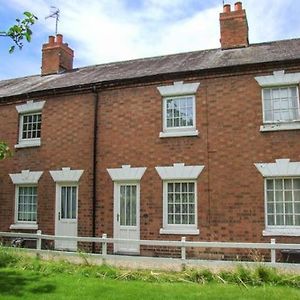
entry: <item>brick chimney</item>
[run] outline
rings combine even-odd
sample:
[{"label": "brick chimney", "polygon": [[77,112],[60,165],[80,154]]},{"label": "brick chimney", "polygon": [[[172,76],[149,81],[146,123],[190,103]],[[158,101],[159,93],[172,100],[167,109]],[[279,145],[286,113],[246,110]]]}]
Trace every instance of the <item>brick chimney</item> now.
[{"label": "brick chimney", "polygon": [[246,12],[242,7],[242,2],[236,2],[234,6],[234,11],[231,11],[231,7],[230,4],[224,4],[223,11],[220,15],[220,28],[221,36],[220,40],[221,44],[221,49],[226,50],[224,49],[240,48],[249,46],[248,35],[248,25],[247,21]]},{"label": "brick chimney", "polygon": [[42,75],[56,74],[59,73],[72,70],[73,66],[73,61],[74,53],[72,49],[68,47],[68,43],[63,43],[63,37],[61,34],[57,34],[56,37],[52,36],[49,36],[49,40],[47,44],[43,44],[42,51],[42,64],[41,71]]}]

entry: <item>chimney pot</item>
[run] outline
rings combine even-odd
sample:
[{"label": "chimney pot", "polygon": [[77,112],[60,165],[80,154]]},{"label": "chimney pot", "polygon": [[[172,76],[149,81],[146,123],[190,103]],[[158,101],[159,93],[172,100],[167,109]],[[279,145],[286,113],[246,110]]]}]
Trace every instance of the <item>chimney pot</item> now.
[{"label": "chimney pot", "polygon": [[220,15],[220,26],[221,40],[220,38],[221,45],[221,49],[229,49],[247,47],[249,46],[248,35],[248,25],[247,21],[246,12],[242,7],[242,2],[236,2],[234,6],[234,11],[230,11],[230,6],[224,5],[223,11]]},{"label": "chimney pot", "polygon": [[54,41],[55,37],[53,36],[49,36],[49,44],[52,45],[54,44]]},{"label": "chimney pot", "polygon": [[63,42],[63,38],[62,34],[57,34],[56,39],[57,44],[61,45]]},{"label": "chimney pot", "polygon": [[67,43],[63,44],[63,35],[57,34],[55,39],[54,35],[49,37],[49,43],[43,45],[42,52],[42,64],[41,71],[42,75],[57,74],[65,71],[69,71],[73,69],[73,60],[74,54],[73,50],[69,47]]},{"label": "chimney pot", "polygon": [[236,12],[237,11],[243,10],[242,9],[242,2],[236,2],[234,6]]},{"label": "chimney pot", "polygon": [[223,8],[223,12],[226,13],[230,13],[231,9],[231,8],[230,4],[225,4]]}]

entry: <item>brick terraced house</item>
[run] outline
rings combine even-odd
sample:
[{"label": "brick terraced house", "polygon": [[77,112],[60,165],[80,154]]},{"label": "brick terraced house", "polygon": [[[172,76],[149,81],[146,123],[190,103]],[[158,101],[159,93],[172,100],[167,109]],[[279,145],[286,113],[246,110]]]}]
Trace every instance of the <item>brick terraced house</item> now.
[{"label": "brick terraced house", "polygon": [[[300,67],[300,38],[249,45],[246,13],[239,1],[232,9],[226,4],[220,16],[221,48],[84,67],[73,70],[73,51],[63,40],[62,35],[52,36],[42,49],[42,66],[40,75],[0,81],[0,120],[1,136],[15,152],[12,158],[1,161],[0,176],[0,231],[34,231],[40,228],[44,233],[60,235],[99,236],[106,232],[112,238],[179,240],[184,235],[189,241],[208,241],[263,242],[275,236],[279,242],[300,242],[300,120],[299,97]],[[169,248],[138,247],[124,242],[110,251],[156,255],[173,255]],[[68,241],[59,241],[53,246],[57,249],[77,249],[78,244]],[[195,249],[189,254],[199,257],[206,255]],[[223,249],[217,255],[227,255]]]}]

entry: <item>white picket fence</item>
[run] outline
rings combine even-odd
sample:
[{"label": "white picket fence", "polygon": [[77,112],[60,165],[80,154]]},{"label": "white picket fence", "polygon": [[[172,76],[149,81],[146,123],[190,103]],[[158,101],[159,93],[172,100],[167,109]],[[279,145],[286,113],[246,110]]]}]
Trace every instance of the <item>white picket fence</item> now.
[{"label": "white picket fence", "polygon": [[104,259],[107,254],[107,245],[117,243],[130,243],[142,246],[156,246],[179,247],[181,248],[181,260],[184,261],[187,259],[186,254],[186,249],[191,247],[198,248],[209,248],[240,249],[259,249],[270,250],[271,263],[276,263],[276,250],[287,250],[296,252],[300,254],[300,244],[290,244],[276,243],[276,239],[271,239],[270,243],[249,243],[227,242],[222,242],[186,241],[186,237],[182,237],[180,241],[168,240],[130,240],[124,239],[108,238],[106,234],[103,234],[102,237],[84,237],[62,236],[58,236],[43,234],[40,229],[35,233],[27,233],[5,232],[0,232],[0,238],[3,237],[29,239],[36,240],[36,250],[42,250],[42,240],[61,240],[81,242],[98,243],[102,244],[102,250],[101,255]]}]

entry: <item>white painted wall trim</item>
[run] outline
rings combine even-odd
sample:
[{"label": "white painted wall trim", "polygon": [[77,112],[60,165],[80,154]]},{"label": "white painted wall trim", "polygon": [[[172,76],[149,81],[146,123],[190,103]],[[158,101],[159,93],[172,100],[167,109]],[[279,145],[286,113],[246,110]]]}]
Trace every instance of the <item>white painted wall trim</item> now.
[{"label": "white painted wall trim", "polygon": [[160,132],[159,137],[161,138],[176,137],[193,136],[198,136],[199,134],[198,130],[192,129],[190,130],[176,130],[172,131]]},{"label": "white painted wall trim", "polygon": [[28,103],[16,106],[16,108],[19,114],[34,112],[41,111],[43,108],[45,104],[45,101],[33,102],[33,100],[28,101],[26,102]]},{"label": "white painted wall trim", "polygon": [[191,94],[189,95],[195,94],[200,84],[200,82],[192,83],[183,83],[183,81],[178,81],[180,82],[174,82],[174,85],[162,86],[157,87],[162,97],[171,96],[186,95]]},{"label": "white painted wall trim", "polygon": [[145,167],[132,168],[130,165],[122,165],[122,167],[120,168],[113,168],[107,169],[108,172],[110,176],[113,181],[120,181],[133,180],[137,181],[141,180],[141,179],[145,172],[147,168]]},{"label": "white painted wall trim", "polygon": [[184,225],[177,229],[172,229],[160,228],[160,234],[169,234],[178,235],[199,235],[200,232],[199,229],[181,229],[185,226]]},{"label": "white painted wall trim", "polygon": [[290,162],[290,159],[276,159],[276,163],[256,163],[254,164],[255,166],[262,175],[264,177],[274,177],[295,176],[300,176],[300,162]]},{"label": "white painted wall trim", "polygon": [[19,223],[11,224],[9,228],[13,230],[23,229],[26,230],[37,230],[38,228],[38,224],[34,223],[20,223],[22,222]]},{"label": "white painted wall trim", "polygon": [[11,174],[9,174],[10,177],[13,183],[13,184],[17,185],[24,184],[37,184],[40,178],[43,173],[43,171],[37,171],[33,172],[29,170],[22,170],[21,173]]},{"label": "white painted wall trim", "polygon": [[300,236],[300,226],[295,227],[297,228],[267,228],[264,230],[263,231],[263,236]]},{"label": "white painted wall trim", "polygon": [[265,124],[260,126],[260,131],[263,132],[273,131],[290,130],[299,130],[300,128],[300,122],[298,121],[294,121],[296,122],[286,122],[267,124],[266,122]]},{"label": "white painted wall trim", "polygon": [[62,170],[58,171],[49,171],[51,176],[55,182],[79,182],[84,170],[72,170],[68,167],[69,168],[62,168]]},{"label": "white painted wall trim", "polygon": [[282,71],[274,71],[272,75],[263,76],[259,76],[255,77],[255,79],[261,87],[277,86],[288,85],[295,85],[299,84],[300,80],[300,73],[290,73],[286,74],[284,70],[280,70]]},{"label": "white painted wall trim", "polygon": [[161,166],[155,167],[155,168],[162,180],[170,180],[183,179],[181,180],[188,179],[197,179],[200,174],[204,168],[204,165],[186,166],[182,163],[174,163],[173,166],[159,167]]}]

